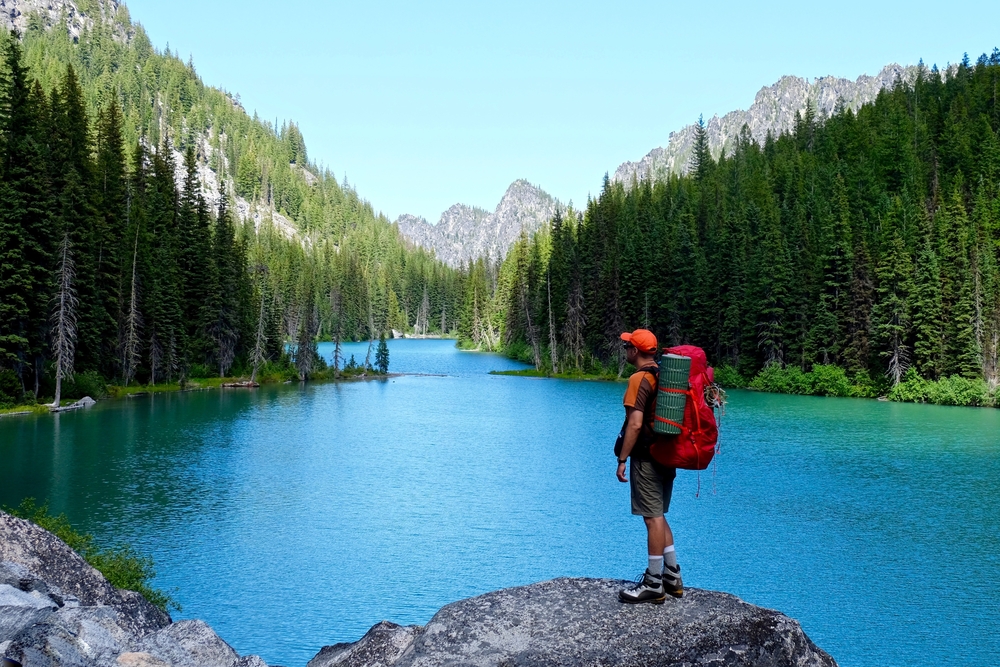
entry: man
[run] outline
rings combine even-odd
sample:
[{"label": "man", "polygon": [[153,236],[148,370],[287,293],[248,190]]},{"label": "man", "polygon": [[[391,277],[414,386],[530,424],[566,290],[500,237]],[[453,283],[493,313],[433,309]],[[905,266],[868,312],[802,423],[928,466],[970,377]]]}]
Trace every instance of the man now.
[{"label": "man", "polygon": [[[623,402],[626,416],[622,432],[622,445],[617,464],[617,477],[620,482],[630,482],[631,508],[632,514],[643,516],[647,532],[648,566],[635,586],[619,591],[619,598],[622,602],[635,603],[648,602],[662,605],[667,594],[680,599],[684,593],[674,547],[672,532],[664,516],[669,507],[676,470],[659,464],[650,456],[649,445],[653,437],[652,426],[657,385],[654,374],[659,370],[655,360],[658,343],[654,333],[644,329],[621,335],[627,359],[637,370],[630,378]],[[626,461],[631,458],[630,479],[626,477]]]}]

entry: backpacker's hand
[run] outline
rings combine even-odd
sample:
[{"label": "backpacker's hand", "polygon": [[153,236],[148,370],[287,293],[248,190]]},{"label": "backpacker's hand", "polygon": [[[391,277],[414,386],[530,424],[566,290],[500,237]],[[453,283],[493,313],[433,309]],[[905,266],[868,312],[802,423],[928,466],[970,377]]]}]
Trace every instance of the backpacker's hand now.
[{"label": "backpacker's hand", "polygon": [[629,481],[626,476],[626,462],[619,462],[617,467],[617,471],[616,475],[618,480],[619,481],[624,483]]}]

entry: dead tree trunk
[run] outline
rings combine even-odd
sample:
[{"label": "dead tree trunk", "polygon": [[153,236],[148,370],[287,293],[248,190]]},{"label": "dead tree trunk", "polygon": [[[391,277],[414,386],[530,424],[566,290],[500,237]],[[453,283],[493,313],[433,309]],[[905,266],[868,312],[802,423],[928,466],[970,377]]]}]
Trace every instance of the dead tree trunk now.
[{"label": "dead tree trunk", "polygon": [[59,407],[61,396],[61,386],[63,378],[71,376],[73,372],[76,337],[76,310],[78,303],[75,291],[75,267],[73,261],[69,237],[67,232],[64,236],[59,249],[60,257],[57,278],[58,289],[55,297],[52,318],[52,341],[56,382],[53,407]]},{"label": "dead tree trunk", "polygon": [[138,239],[139,233],[137,229],[133,258],[129,304],[128,312],[126,318],[122,365],[126,387],[134,377],[139,363],[141,350],[141,335],[142,321],[139,306],[137,260]]}]

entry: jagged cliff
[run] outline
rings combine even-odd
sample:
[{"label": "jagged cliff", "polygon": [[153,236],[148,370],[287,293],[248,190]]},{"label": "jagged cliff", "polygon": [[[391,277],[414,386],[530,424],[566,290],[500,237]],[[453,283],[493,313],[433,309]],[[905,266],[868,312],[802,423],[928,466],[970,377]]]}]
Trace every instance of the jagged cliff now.
[{"label": "jagged cliff", "polygon": [[[759,143],[763,143],[769,131],[776,136],[793,128],[796,114],[805,111],[807,103],[811,101],[819,118],[830,116],[842,100],[846,107],[856,110],[865,103],[874,101],[880,91],[893,85],[897,79],[911,81],[916,77],[917,67],[889,64],[875,76],[861,75],[855,81],[831,76],[818,78],[812,81],[797,76],[784,76],[776,83],[761,89],[749,109],[732,111],[721,117],[714,116],[706,122],[705,127],[711,152],[716,158],[724,152],[730,154],[744,125],[748,126],[751,136]],[[686,173],[694,146],[696,125],[692,124],[669,134],[667,146],[655,148],[639,161],[624,163],[617,168],[611,180],[629,183],[634,179],[639,181],[662,178],[671,173]]]},{"label": "jagged cliff", "polygon": [[124,41],[130,40],[135,33],[130,28],[127,10],[124,5],[116,0],[91,0],[82,7],[70,0],[0,0],[0,23],[9,30],[13,29],[22,34],[28,29],[30,20],[41,20],[45,29],[64,23],[70,35],[77,41],[84,29],[92,28],[95,21],[115,25],[115,37]]},{"label": "jagged cliff", "polygon": [[434,250],[438,258],[452,266],[457,266],[480,257],[503,258],[522,231],[530,235],[553,217],[560,202],[540,188],[521,179],[511,184],[493,213],[463,204],[455,204],[442,214],[438,224],[432,225],[424,218],[406,214],[399,216],[396,223],[401,233],[417,245]]}]

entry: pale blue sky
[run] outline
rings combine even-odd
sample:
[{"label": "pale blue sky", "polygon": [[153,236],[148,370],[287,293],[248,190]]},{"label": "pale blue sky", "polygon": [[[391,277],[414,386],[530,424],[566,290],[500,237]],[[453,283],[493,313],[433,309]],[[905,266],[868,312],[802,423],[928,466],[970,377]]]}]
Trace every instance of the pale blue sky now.
[{"label": "pale blue sky", "polygon": [[581,204],[599,189],[604,173],[667,142],[668,133],[698,119],[750,106],[757,91],[787,73],[806,77],[875,74],[885,63],[956,63],[966,51],[974,58],[1000,44],[1000,1],[954,5],[925,2],[617,2],[383,2],[127,0],[133,19],[142,23],[159,49],[168,44],[186,60],[190,54],[205,82],[239,94],[246,109],[268,119],[293,119],[300,123],[311,158],[328,166],[341,180],[345,174],[361,195],[391,218],[408,211],[435,222],[442,211],[457,201],[493,210],[509,183],[523,177],[561,199]]}]

